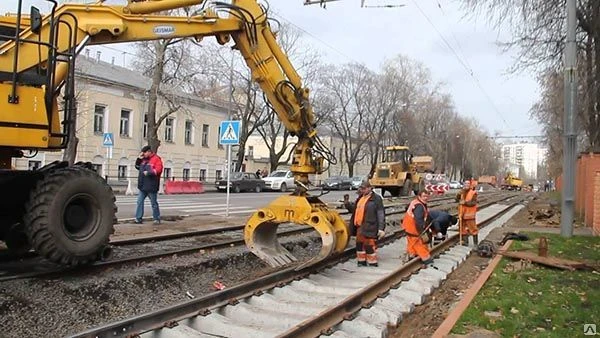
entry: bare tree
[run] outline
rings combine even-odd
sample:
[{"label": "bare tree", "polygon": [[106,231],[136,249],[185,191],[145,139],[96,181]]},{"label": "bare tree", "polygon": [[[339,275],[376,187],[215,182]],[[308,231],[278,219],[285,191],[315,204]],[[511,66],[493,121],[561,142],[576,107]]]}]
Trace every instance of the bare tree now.
[{"label": "bare tree", "polygon": [[[524,67],[532,68],[542,74],[551,71],[558,71],[562,64],[562,57],[565,44],[564,37],[565,14],[564,10],[566,0],[462,0],[465,7],[470,13],[479,13],[484,12],[500,27],[504,24],[512,28],[513,36],[512,40],[500,43],[506,49],[518,49],[519,57],[512,70],[516,71]],[[578,67],[583,81],[580,90],[581,104],[579,113],[581,126],[585,133],[589,149],[593,150],[600,147],[600,76],[600,1],[594,0],[578,0],[577,5],[578,27],[577,31],[578,53]]]},{"label": "bare tree", "polygon": [[369,134],[367,130],[368,107],[371,102],[367,99],[375,89],[375,74],[362,65],[356,64],[347,64],[340,67],[331,66],[329,71],[323,78],[323,82],[328,94],[336,104],[336,109],[332,113],[328,122],[334,134],[342,140],[343,146],[343,160],[348,167],[349,176],[354,176],[354,167],[356,163],[363,160],[366,155],[364,148],[367,143]]}]

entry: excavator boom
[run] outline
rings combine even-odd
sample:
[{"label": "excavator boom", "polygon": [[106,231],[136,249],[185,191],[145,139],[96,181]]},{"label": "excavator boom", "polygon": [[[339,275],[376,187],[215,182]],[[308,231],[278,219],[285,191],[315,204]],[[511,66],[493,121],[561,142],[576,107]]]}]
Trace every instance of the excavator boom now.
[{"label": "excavator boom", "polygon": [[[323,243],[320,253],[309,264],[344,250],[349,240],[349,233],[345,223],[336,212],[329,210],[319,199],[308,195],[309,175],[322,172],[324,160],[335,160],[318,138],[308,89],[303,87],[301,79],[278,43],[269,23],[268,10],[253,0],[235,0],[205,4],[203,0],[166,0],[130,1],[125,6],[107,5],[102,2],[91,4],[66,4],[53,7],[51,13],[43,17],[35,7],[27,17],[20,15],[22,0],[18,0],[19,9],[15,17],[7,16],[0,20],[0,97],[8,98],[0,103],[0,167],[7,167],[12,158],[21,156],[20,149],[47,150],[63,150],[74,133],[73,118],[74,110],[74,66],[77,54],[87,45],[179,38],[194,38],[198,40],[213,35],[219,44],[226,44],[232,39],[251,71],[252,79],[259,84],[272,108],[291,135],[299,137],[293,153],[291,169],[297,186],[291,195],[282,197],[251,215],[245,229],[245,240],[251,251],[273,266],[281,266],[296,260],[277,240],[276,230],[280,223],[293,223],[310,225],[321,235]],[[77,255],[60,249],[60,255],[45,254],[55,261],[68,261],[72,264],[90,260],[91,254],[86,254],[84,259],[77,259]],[[62,90],[65,98],[64,113],[60,114],[57,101]],[[193,11],[191,15],[171,15],[183,7]],[[55,245],[69,247],[68,240],[55,240]],[[31,232],[34,227],[24,220],[24,232]],[[58,215],[52,227],[64,228]],[[20,221],[24,215],[13,215],[15,222]],[[108,220],[95,221],[107,228]],[[114,209],[111,215],[108,211],[101,215],[114,218]],[[34,180],[42,182],[46,177],[42,175]],[[54,234],[59,231],[51,228],[47,233]],[[194,10],[194,5],[203,5],[199,10]],[[32,234],[29,240],[35,244],[36,240]],[[92,215],[95,211],[91,206],[88,211]]]}]

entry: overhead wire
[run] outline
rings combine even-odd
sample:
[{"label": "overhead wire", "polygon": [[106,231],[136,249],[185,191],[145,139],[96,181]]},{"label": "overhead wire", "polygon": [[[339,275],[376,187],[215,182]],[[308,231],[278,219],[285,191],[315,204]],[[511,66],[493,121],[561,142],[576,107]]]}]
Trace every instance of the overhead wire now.
[{"label": "overhead wire", "polygon": [[467,73],[474,81],[477,86],[481,91],[486,99],[488,101],[492,108],[508,128],[508,129],[512,131],[512,127],[508,123],[490,96],[482,85],[475,73],[468,63],[461,58],[453,47],[448,41],[429,17],[417,3],[415,0],[411,0],[411,1],[432,27],[436,32],[458,61],[461,66],[465,69]]}]

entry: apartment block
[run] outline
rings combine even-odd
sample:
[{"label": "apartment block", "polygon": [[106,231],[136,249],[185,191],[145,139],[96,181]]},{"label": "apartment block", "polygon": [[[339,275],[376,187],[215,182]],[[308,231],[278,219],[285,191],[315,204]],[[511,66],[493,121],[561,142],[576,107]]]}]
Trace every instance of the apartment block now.
[{"label": "apartment block", "polygon": [[[86,56],[80,56],[77,60],[77,105],[78,109],[77,134],[79,141],[77,155],[77,161],[91,161],[98,173],[107,179],[113,187],[126,187],[130,180],[137,182],[137,172],[134,166],[135,160],[142,146],[147,145],[148,123],[148,92],[151,83],[150,79],[134,71]],[[165,118],[158,130],[158,136],[161,142],[158,152],[164,163],[163,177],[167,179],[186,180],[198,180],[212,182],[224,173],[226,154],[225,149],[219,143],[219,130],[220,122],[227,119],[227,109],[192,96],[173,94],[171,98],[181,109]],[[18,169],[35,169],[62,157],[62,152],[41,152],[31,154],[30,158],[15,159],[13,165]],[[169,108],[166,102],[159,100],[157,108],[157,117],[167,112]],[[103,146],[105,133],[112,133],[114,142],[112,149]]]}]

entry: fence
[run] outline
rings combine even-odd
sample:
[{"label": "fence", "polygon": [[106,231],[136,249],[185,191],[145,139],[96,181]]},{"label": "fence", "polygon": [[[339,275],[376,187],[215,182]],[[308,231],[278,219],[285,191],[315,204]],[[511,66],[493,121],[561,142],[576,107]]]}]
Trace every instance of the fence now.
[{"label": "fence", "polygon": [[[595,235],[600,235],[600,153],[581,153],[578,158],[575,171],[576,175],[575,182],[575,212],[578,217],[581,218],[586,226],[592,227]],[[562,175],[556,179],[556,186],[559,191],[563,188]]]}]

